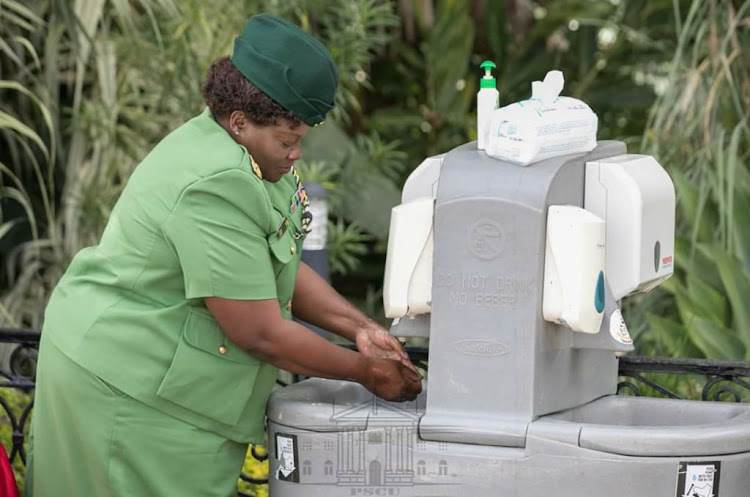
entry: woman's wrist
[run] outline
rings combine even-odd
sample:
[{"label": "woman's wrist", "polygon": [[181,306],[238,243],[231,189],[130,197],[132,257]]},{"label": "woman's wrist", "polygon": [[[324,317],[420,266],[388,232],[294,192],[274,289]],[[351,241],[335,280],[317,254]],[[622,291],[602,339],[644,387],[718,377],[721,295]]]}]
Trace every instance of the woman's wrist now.
[{"label": "woman's wrist", "polygon": [[375,331],[381,328],[378,323],[366,316],[359,321],[355,327],[354,338],[356,343],[356,337],[361,334],[367,334],[372,331]]},{"label": "woman's wrist", "polygon": [[371,382],[371,358],[362,354],[358,354],[355,365],[354,378],[353,376],[352,380],[357,382],[369,389],[368,386]]}]

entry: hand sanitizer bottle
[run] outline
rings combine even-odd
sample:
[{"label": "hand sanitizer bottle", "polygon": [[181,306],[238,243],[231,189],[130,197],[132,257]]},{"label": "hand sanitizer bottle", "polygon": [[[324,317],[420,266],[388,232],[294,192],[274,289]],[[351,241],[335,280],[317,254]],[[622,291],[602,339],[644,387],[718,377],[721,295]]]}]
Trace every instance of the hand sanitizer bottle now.
[{"label": "hand sanitizer bottle", "polygon": [[487,144],[491,118],[492,114],[498,107],[499,97],[499,93],[496,87],[496,81],[492,74],[492,69],[497,68],[494,62],[487,60],[482,63],[480,67],[485,70],[485,74],[480,80],[480,89],[477,96],[477,125],[478,149],[484,150]]}]

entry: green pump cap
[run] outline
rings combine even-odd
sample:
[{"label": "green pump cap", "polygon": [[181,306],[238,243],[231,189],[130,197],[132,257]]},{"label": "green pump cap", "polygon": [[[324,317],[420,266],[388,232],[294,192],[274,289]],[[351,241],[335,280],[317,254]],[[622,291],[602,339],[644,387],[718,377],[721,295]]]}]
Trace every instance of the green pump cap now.
[{"label": "green pump cap", "polygon": [[496,88],[496,81],[492,74],[492,69],[496,69],[496,64],[490,60],[486,60],[480,64],[480,68],[485,69],[485,74],[480,80],[480,88]]}]

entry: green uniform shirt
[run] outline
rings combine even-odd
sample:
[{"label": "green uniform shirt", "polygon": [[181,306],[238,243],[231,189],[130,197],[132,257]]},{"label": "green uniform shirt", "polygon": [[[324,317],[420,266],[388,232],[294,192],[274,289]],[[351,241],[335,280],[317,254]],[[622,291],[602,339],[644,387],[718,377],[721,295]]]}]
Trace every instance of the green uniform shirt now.
[{"label": "green uniform shirt", "polygon": [[43,333],[71,359],[127,394],[166,413],[239,442],[263,442],[265,404],[277,377],[277,368],[256,359],[228,341],[202,300],[210,296],[243,300],[277,299],[284,317],[291,318],[290,305],[302,247],[301,208],[293,207],[298,186],[290,173],[274,184],[262,180],[253,173],[248,153],[219,126],[207,110],[168,135],[137,167],[114,208],[98,246],[87,248],[77,254],[52,296],[46,311]]}]

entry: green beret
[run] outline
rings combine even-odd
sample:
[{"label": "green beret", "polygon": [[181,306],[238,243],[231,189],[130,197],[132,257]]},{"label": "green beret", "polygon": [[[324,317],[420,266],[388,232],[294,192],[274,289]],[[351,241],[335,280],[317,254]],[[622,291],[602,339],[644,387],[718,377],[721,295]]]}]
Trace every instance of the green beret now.
[{"label": "green beret", "polygon": [[247,23],[242,33],[235,41],[232,63],[249,81],[281,106],[293,113],[310,127],[323,122],[326,113],[334,107],[334,95],[338,82],[338,72],[332,57],[326,47],[310,35],[291,23],[269,14],[261,14],[252,17]]}]

